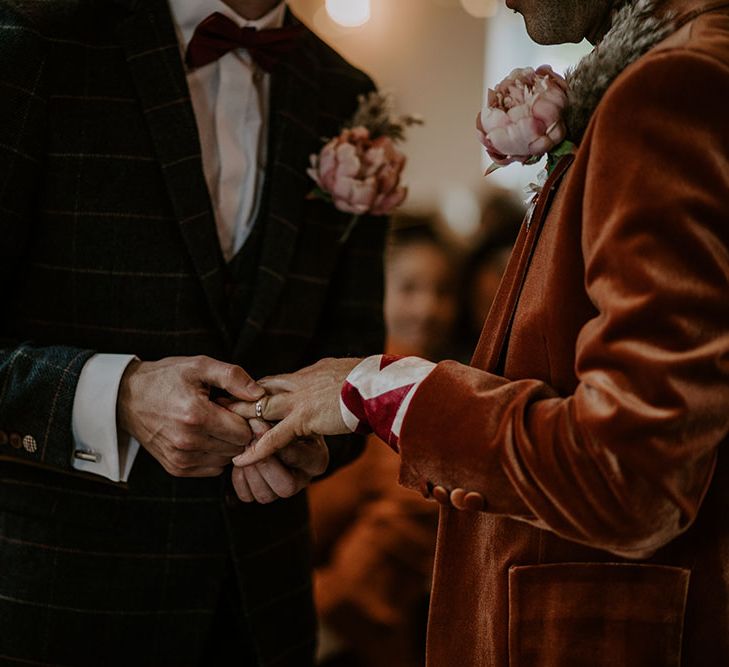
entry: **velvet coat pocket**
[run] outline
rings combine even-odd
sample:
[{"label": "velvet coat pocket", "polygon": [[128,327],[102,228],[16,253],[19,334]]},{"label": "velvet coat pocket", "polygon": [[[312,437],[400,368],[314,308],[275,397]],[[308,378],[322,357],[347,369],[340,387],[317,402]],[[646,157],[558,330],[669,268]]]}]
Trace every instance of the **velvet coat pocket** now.
[{"label": "velvet coat pocket", "polygon": [[598,563],[566,563],[549,565],[513,566],[509,570],[509,667],[516,667],[654,667],[679,667],[681,660],[681,643],[690,572],[682,568],[648,564]]}]

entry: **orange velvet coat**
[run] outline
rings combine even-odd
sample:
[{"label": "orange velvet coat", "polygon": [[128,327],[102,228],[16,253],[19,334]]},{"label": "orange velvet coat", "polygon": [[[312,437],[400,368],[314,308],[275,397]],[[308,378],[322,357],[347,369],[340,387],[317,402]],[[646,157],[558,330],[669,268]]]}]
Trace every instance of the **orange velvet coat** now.
[{"label": "orange velvet coat", "polygon": [[470,368],[450,361],[439,364],[417,391],[400,434],[402,484],[445,499],[457,487],[484,496],[483,512],[461,511],[445,504],[441,511],[427,653],[431,667],[628,667],[729,665],[729,228],[729,8],[699,0],[673,0],[677,12],[712,6],[620,74],[599,104],[573,162],[564,160],[552,176],[529,228],[524,227]]}]

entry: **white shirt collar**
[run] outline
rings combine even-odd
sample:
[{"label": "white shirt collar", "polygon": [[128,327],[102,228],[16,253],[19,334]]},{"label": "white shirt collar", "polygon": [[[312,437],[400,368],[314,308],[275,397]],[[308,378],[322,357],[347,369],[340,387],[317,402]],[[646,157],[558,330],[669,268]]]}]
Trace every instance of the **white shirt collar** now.
[{"label": "white shirt collar", "polygon": [[181,46],[186,49],[198,25],[206,18],[215,12],[219,12],[232,20],[241,27],[252,27],[259,30],[264,29],[280,28],[284,22],[286,3],[282,0],[275,7],[258,20],[248,20],[240,16],[229,6],[221,0],[169,0],[173,19],[182,42]]}]

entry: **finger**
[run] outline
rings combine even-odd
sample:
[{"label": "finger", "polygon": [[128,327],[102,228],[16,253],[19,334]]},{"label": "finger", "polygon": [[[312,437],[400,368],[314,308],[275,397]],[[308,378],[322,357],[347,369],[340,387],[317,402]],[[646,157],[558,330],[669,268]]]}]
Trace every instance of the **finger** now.
[{"label": "finger", "polygon": [[295,388],[295,379],[298,374],[280,374],[282,375],[270,376],[259,379],[258,384],[266,389],[267,393],[274,394],[291,391]]},{"label": "finger", "polygon": [[243,467],[252,465],[266,459],[285,447],[295,439],[297,435],[291,421],[283,420],[262,436],[260,440],[252,442],[245,451],[233,459],[234,465]]},{"label": "finger", "polygon": [[242,502],[249,503],[254,502],[255,499],[246,479],[244,468],[234,468],[232,471],[232,483],[235,491],[238,497]]},{"label": "finger", "polygon": [[255,466],[272,491],[280,498],[287,498],[292,496],[299,492],[308,482],[310,477],[301,471],[287,468],[275,457],[270,457]]},{"label": "finger", "polygon": [[247,421],[239,417],[226,408],[211,400],[206,397],[194,396],[181,404],[175,417],[183,433],[188,434],[212,435],[216,439],[222,440],[236,446],[245,446],[249,443],[253,436]]},{"label": "finger", "polygon": [[218,361],[208,357],[195,357],[192,361],[192,370],[196,375],[196,379],[210,385],[223,389],[240,400],[256,400],[265,394],[264,389],[257,383],[239,366]]},{"label": "finger", "polygon": [[290,414],[295,404],[293,398],[294,395],[288,392],[271,395],[267,395],[262,405],[263,409],[262,414],[263,418],[270,422],[275,422],[283,420]]},{"label": "finger", "polygon": [[[226,405],[228,410],[245,419],[249,420],[259,418],[269,421],[279,421],[286,417],[290,412],[293,405],[292,395],[284,393],[276,395],[268,395],[256,402],[237,402]],[[261,407],[260,414],[260,418],[257,412],[256,407],[259,402]]]},{"label": "finger", "polygon": [[247,446],[253,438],[254,434],[247,419],[241,417],[229,409],[208,401],[208,405],[202,426],[203,430],[209,435],[218,440],[226,442],[239,448]]},{"label": "finger", "polygon": [[278,452],[276,456],[286,467],[290,468],[299,469],[309,477],[314,477],[324,473],[327,468],[329,461],[329,450],[322,438],[307,438],[294,441],[288,446]]},{"label": "finger", "polygon": [[[232,402],[225,406],[227,410],[228,410],[241,418],[249,421],[260,418],[256,416],[256,403],[246,402],[242,401],[240,402]],[[260,400],[265,402],[265,398]]]},{"label": "finger", "polygon": [[257,440],[261,437],[272,428],[271,424],[262,419],[255,418],[248,421],[248,422],[254,436],[254,439]]},{"label": "finger", "polygon": [[275,456],[286,466],[292,468],[303,468],[308,460],[310,455],[306,441],[302,440],[295,440],[286,447],[278,451]]},{"label": "finger", "polygon": [[320,360],[293,373],[266,376],[258,380],[260,385],[275,388],[275,392],[286,391],[292,391],[302,385],[306,381],[306,377],[313,371],[320,369],[322,365],[327,365],[338,360],[329,358]]},{"label": "finger", "polygon": [[250,466],[243,469],[245,478],[256,501],[262,504],[270,503],[279,498],[277,494],[273,491],[256,466]]},{"label": "finger", "polygon": [[[257,416],[256,403],[248,402],[234,402],[227,405],[226,408],[237,416],[249,421],[262,418]],[[268,397],[264,397],[261,401],[261,415],[263,415],[264,411],[263,407]]]}]

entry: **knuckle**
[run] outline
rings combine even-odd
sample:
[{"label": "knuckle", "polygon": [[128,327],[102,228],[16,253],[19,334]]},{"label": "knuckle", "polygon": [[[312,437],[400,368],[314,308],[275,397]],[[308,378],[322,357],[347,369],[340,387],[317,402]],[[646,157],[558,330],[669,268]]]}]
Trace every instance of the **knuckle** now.
[{"label": "knuckle", "polygon": [[228,386],[233,377],[232,372],[232,365],[221,362],[217,362],[222,380],[222,384],[225,386]]},{"label": "knuckle", "polygon": [[284,498],[288,498],[294,496],[298,491],[298,484],[295,479],[291,478],[282,484],[281,488],[279,491],[279,495]]},{"label": "knuckle", "polygon": [[170,463],[177,469],[183,471],[188,470],[194,467],[194,462],[187,451],[175,450],[169,456]]},{"label": "knuckle", "polygon": [[227,383],[231,384],[237,380],[241,379],[239,375],[243,372],[238,366],[231,364],[226,364],[224,371],[224,378]]},{"label": "knuckle", "polygon": [[202,372],[204,368],[206,368],[210,362],[210,358],[204,355],[197,355],[190,358],[189,363],[192,370],[198,372]]},{"label": "knuckle", "polygon": [[185,426],[194,427],[200,425],[200,421],[199,416],[196,411],[192,410],[188,411],[184,411],[180,416],[180,420]]},{"label": "knuckle", "polygon": [[172,447],[173,451],[172,456],[181,455],[197,450],[197,448],[195,443],[191,438],[180,435],[172,441]]},{"label": "knuckle", "polygon": [[204,422],[204,413],[200,406],[196,402],[191,400],[184,405],[180,414],[180,420],[184,425],[192,427],[202,426]]}]

